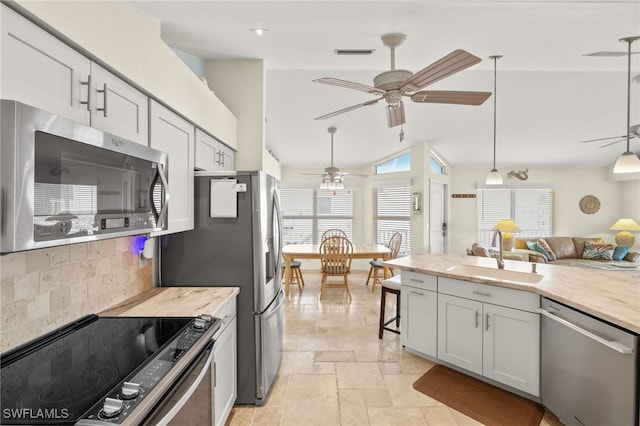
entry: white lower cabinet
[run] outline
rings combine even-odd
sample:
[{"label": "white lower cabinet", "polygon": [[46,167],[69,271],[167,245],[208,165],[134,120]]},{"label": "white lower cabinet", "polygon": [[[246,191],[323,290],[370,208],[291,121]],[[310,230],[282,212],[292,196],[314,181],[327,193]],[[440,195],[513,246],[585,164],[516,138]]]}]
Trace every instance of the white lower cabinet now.
[{"label": "white lower cabinet", "polygon": [[149,107],[150,123],[149,127],[150,147],[166,152],[169,156],[168,170],[167,174],[169,191],[168,218],[168,230],[152,234],[154,236],[193,229],[194,225],[194,168],[195,128],[192,124],[156,101],[152,100]]},{"label": "white lower cabinet", "polygon": [[535,309],[539,307],[539,296],[530,292],[411,272],[402,271],[402,283],[401,342],[407,348],[456,366],[535,396],[539,396],[540,368],[540,321]]},{"label": "white lower cabinet", "polygon": [[401,342],[403,346],[428,356],[437,357],[437,310],[438,306],[437,297],[436,277],[404,271],[401,275],[402,288],[401,295]]},{"label": "white lower cabinet", "polygon": [[237,396],[237,326],[235,304],[235,298],[234,301],[229,303],[222,318],[224,323],[214,336],[215,341],[214,352],[214,366],[213,371],[214,377],[213,381],[214,385],[214,417],[216,426],[224,426],[234,404]]},{"label": "white lower cabinet", "polygon": [[[539,397],[540,335],[539,314],[531,312],[539,306],[539,297],[533,293],[517,290],[439,277],[439,287],[438,304],[438,358],[451,364]],[[489,304],[484,300],[496,301]]]}]

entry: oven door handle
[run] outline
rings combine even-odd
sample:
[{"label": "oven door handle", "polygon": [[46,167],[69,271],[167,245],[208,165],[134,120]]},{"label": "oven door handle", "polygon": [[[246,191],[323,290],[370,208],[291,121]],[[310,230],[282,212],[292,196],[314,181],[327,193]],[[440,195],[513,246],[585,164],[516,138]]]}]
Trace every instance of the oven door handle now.
[{"label": "oven door handle", "polygon": [[214,347],[215,341],[212,340],[207,347],[210,353],[200,372],[195,380],[183,395],[167,413],[167,414],[156,423],[156,426],[164,426],[168,425],[189,400],[201,383],[213,362],[214,354]]}]

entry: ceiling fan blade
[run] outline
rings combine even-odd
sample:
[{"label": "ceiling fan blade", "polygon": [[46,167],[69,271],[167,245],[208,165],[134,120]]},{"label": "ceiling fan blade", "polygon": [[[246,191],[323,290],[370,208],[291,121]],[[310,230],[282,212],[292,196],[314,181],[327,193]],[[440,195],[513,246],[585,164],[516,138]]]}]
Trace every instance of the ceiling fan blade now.
[{"label": "ceiling fan blade", "polygon": [[339,79],[328,77],[312,80],[312,82],[320,83],[325,84],[357,90],[376,95],[383,95],[385,92],[372,86],[367,85]]},{"label": "ceiling fan blade", "polygon": [[413,92],[429,85],[478,63],[482,61],[480,58],[461,49],[457,49],[449,54],[414,74],[414,75],[403,82],[400,88],[406,92]]},{"label": "ceiling fan blade", "polygon": [[325,173],[300,173],[300,175],[313,176],[324,176],[327,174]]},{"label": "ceiling fan blade", "polygon": [[[599,52],[594,52],[581,55],[584,56],[605,57],[612,57],[627,56],[629,52],[625,52],[605,51],[597,51]],[[631,52],[632,55],[636,54],[640,54],[640,52]]]},{"label": "ceiling fan blade", "polygon": [[413,102],[426,103],[459,104],[462,105],[480,105],[491,96],[492,92],[462,91],[432,91],[430,90],[417,92],[410,96]]},{"label": "ceiling fan blade", "polygon": [[357,109],[362,107],[376,104],[379,100],[383,99],[384,98],[382,97],[380,98],[355,105],[332,112],[322,116],[316,117],[315,120],[320,120],[329,118],[349,111]]},{"label": "ceiling fan blade", "polygon": [[358,177],[368,177],[368,175],[366,174],[362,174],[354,173],[346,171],[341,171],[337,173],[337,174],[341,176]]},{"label": "ceiling fan blade", "polygon": [[621,138],[626,139],[626,135],[621,135],[623,136],[618,136],[610,137],[600,138],[589,140],[581,141],[581,143],[588,143],[600,141],[615,139],[619,139]]},{"label": "ceiling fan blade", "polygon": [[388,127],[394,127],[405,123],[404,103],[401,101],[396,105],[389,105],[386,107]]},{"label": "ceiling fan blade", "polygon": [[604,148],[621,142],[626,141],[626,137],[622,138],[624,139],[619,139],[615,141],[611,142],[608,143],[600,146],[599,148]]}]

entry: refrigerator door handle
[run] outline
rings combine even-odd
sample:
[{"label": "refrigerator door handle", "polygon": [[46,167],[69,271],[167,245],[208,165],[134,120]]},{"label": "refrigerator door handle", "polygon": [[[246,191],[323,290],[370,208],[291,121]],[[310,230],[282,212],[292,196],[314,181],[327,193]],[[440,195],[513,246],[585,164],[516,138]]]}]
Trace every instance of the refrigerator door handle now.
[{"label": "refrigerator door handle", "polygon": [[282,229],[280,208],[277,193],[274,189],[273,194],[273,219],[274,223],[272,224],[274,232],[277,232],[277,237],[273,238],[274,244],[278,245],[274,247],[277,261],[276,262],[276,266],[275,277],[278,277],[279,272],[283,265],[283,261],[281,253],[282,243],[282,236],[281,229]]},{"label": "refrigerator door handle", "polygon": [[[269,303],[265,309],[259,312],[255,312],[255,315],[260,316],[264,315],[269,311],[276,311],[281,308],[281,307],[284,303],[285,299],[284,294],[284,289],[280,288],[276,297]],[[276,307],[272,307],[275,303]]]}]

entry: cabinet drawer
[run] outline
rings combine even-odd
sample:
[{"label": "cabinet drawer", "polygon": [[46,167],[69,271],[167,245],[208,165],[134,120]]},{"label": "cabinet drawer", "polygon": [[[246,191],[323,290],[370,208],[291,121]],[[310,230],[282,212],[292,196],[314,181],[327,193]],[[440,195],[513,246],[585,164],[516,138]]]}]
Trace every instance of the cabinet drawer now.
[{"label": "cabinet drawer", "polygon": [[539,307],[539,296],[531,292],[477,283],[442,277],[439,277],[438,290],[442,293],[465,298],[509,307],[517,309],[531,311]]},{"label": "cabinet drawer", "polygon": [[401,284],[404,286],[409,286],[424,289],[424,290],[437,291],[438,287],[437,285],[438,277],[436,276],[419,273],[408,271],[401,271]]}]

